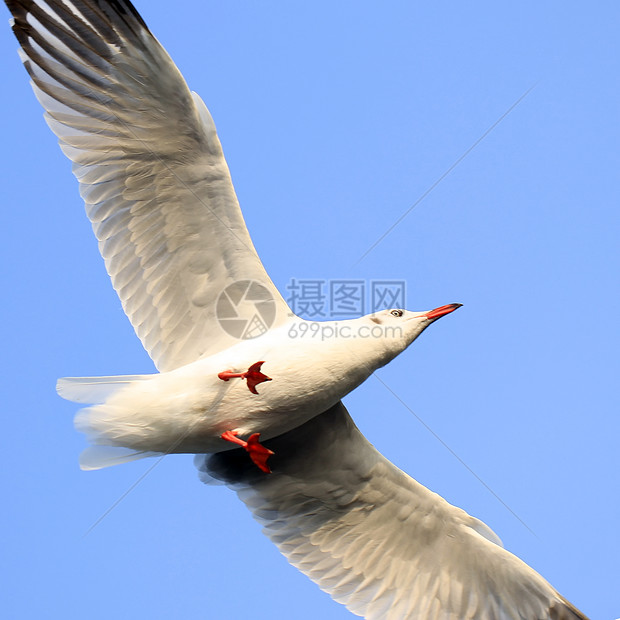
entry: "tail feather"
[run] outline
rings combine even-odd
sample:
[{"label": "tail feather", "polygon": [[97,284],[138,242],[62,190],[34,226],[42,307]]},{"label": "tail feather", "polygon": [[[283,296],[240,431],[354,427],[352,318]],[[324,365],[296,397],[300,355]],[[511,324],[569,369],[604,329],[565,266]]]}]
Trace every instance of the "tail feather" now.
[{"label": "tail feather", "polygon": [[95,470],[125,463],[148,457],[161,456],[165,455],[159,452],[141,451],[137,451],[122,447],[99,445],[94,445],[86,448],[80,455],[79,465],[82,470]]},{"label": "tail feather", "polygon": [[[57,392],[61,397],[74,402],[93,405],[79,410],[75,416],[74,423],[77,430],[84,433],[93,445],[89,446],[81,453],[79,462],[81,470],[95,470],[125,463],[148,457],[163,456],[160,452],[127,448],[122,445],[126,439],[121,431],[127,430],[116,418],[119,406],[111,405],[107,402],[110,397],[120,390],[134,383],[148,380],[155,375],[120,375],[116,376],[86,377],[72,377],[62,378],[57,381]],[[125,418],[121,416],[120,422]],[[128,424],[133,428],[134,424]]]},{"label": "tail feather", "polygon": [[79,403],[96,404],[105,402],[112,394],[132,382],[146,380],[154,375],[120,375],[118,376],[86,377],[69,377],[58,379],[56,387],[57,391],[60,396],[67,400]]}]

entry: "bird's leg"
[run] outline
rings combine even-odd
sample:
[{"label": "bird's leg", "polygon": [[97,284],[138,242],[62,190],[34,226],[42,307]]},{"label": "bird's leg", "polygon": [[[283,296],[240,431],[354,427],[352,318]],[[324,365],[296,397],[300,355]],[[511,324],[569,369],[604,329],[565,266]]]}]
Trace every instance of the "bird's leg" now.
[{"label": "bird's leg", "polygon": [[260,383],[267,381],[271,381],[272,379],[260,371],[262,365],[265,361],[259,361],[249,367],[246,372],[238,373],[229,370],[218,373],[218,378],[224,381],[227,381],[232,378],[237,378],[246,379],[248,388],[253,394],[258,394],[255,386]]},{"label": "bird's leg", "polygon": [[219,378],[224,381],[227,381],[232,378],[243,378],[245,373],[236,373],[232,371],[224,371],[219,373],[218,374],[218,378]]},{"label": "bird's leg", "polygon": [[233,430],[222,433],[221,438],[225,440],[239,445],[247,451],[252,461],[265,473],[272,473],[267,463],[267,459],[275,453],[258,442],[258,440],[260,433],[254,433],[245,441],[237,437],[238,431]]}]

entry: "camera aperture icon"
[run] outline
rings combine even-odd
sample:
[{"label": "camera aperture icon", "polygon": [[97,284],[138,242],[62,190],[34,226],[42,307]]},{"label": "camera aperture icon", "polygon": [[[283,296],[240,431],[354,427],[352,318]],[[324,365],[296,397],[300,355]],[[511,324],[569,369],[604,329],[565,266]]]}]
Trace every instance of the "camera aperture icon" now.
[{"label": "camera aperture icon", "polygon": [[276,304],[269,290],[261,284],[253,280],[239,280],[226,287],[219,296],[216,303],[216,318],[224,331],[235,338],[242,340],[255,338],[265,333],[275,321],[276,313]]}]

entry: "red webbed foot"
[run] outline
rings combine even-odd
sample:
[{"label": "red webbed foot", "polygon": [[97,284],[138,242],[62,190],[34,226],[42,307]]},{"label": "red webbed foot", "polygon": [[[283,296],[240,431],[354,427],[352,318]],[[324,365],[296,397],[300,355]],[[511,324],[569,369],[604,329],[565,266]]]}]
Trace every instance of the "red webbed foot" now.
[{"label": "red webbed foot", "polygon": [[273,380],[271,378],[261,372],[260,371],[264,361],[260,361],[250,366],[248,370],[245,374],[247,385],[250,391],[255,394],[259,394],[258,393],[255,386],[260,383]]},{"label": "red webbed foot", "polygon": [[239,445],[247,451],[252,461],[265,473],[272,473],[267,463],[267,459],[275,453],[259,443],[258,439],[260,435],[259,433],[254,433],[245,441],[237,437],[238,433],[237,431],[225,431],[221,436],[222,439]]},{"label": "red webbed foot", "polygon": [[228,381],[232,378],[237,378],[246,379],[248,388],[253,394],[257,394],[256,385],[263,382],[272,380],[271,378],[259,371],[264,363],[264,361],[259,361],[249,367],[246,372],[238,373],[229,370],[218,373],[218,378],[224,381]]}]

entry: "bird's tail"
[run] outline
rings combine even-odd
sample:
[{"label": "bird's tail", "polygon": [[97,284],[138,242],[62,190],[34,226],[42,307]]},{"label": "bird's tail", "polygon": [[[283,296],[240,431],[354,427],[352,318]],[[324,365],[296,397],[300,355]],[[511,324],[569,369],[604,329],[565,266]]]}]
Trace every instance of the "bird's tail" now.
[{"label": "bird's tail", "polygon": [[117,376],[85,377],[68,377],[58,379],[56,387],[58,394],[63,398],[67,400],[79,403],[92,404],[104,403],[112,394],[133,382],[145,380],[149,379],[153,375],[119,375]]},{"label": "bird's tail", "polygon": [[95,470],[152,456],[160,456],[161,452],[141,451],[115,445],[109,445],[112,440],[108,420],[108,407],[104,404],[108,398],[121,389],[134,382],[148,379],[153,375],[120,375],[118,376],[86,377],[71,377],[58,379],[56,387],[58,394],[63,398],[74,402],[95,405],[80,410],[77,414],[75,420],[76,429],[86,434],[89,440],[94,444],[86,448],[80,455],[80,468],[84,470]]},{"label": "bird's tail", "polygon": [[117,446],[97,445],[92,445],[84,449],[80,454],[79,461],[80,469],[87,471],[100,469],[133,461],[148,457],[165,456],[165,454],[159,452],[145,451],[138,451],[127,448]]}]

